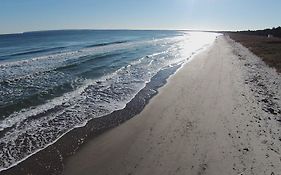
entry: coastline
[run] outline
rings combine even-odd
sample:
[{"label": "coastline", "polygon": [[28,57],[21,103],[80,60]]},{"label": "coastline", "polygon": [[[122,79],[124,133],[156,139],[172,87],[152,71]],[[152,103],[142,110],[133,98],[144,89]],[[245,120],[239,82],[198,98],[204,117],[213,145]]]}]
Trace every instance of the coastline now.
[{"label": "coastline", "polygon": [[205,46],[194,53],[184,62],[180,64],[167,67],[161,70],[148,82],[144,88],[140,90],[132,100],[122,109],[113,112],[109,114],[102,117],[96,118],[91,119],[84,125],[80,127],[74,128],[63,135],[45,147],[35,152],[21,161],[9,168],[2,170],[0,174],[40,174],[44,175],[53,174],[61,174],[64,167],[65,158],[66,159],[76,153],[77,150],[89,141],[93,139],[104,132],[121,124],[134,117],[141,112],[144,108],[154,96],[158,94],[158,89],[165,85],[170,76],[174,75],[185,64],[191,60],[195,55],[199,53],[207,47]]},{"label": "coastline", "polygon": [[[268,67],[247,49],[223,36],[216,40],[214,45],[210,48],[196,56],[193,61],[187,64],[168,80],[167,84],[160,88],[158,95],[154,97],[141,113],[119,126],[100,135],[86,144],[73,156],[68,159],[65,166],[64,174],[105,174],[234,174],[277,174],[281,172],[280,161],[280,143],[281,139],[280,130],[280,95],[279,87],[281,82],[279,74],[275,70]],[[252,81],[250,80],[259,74],[259,79]],[[274,82],[265,78],[271,76]]]},{"label": "coastline", "polygon": [[[245,48],[226,37],[220,36],[213,45],[196,55],[185,64],[172,75],[166,72],[156,77],[156,81],[152,81],[122,110],[114,112],[104,117],[93,119],[84,127],[74,129],[65,135],[54,144],[33,155],[26,160],[7,170],[0,172],[0,174],[61,174],[62,171],[66,174],[90,174],[94,171],[98,174],[123,174],[127,173],[138,174],[152,173],[157,174],[166,174],[170,173],[183,174],[187,172],[214,174],[217,167],[220,173],[226,172],[230,174],[257,172],[269,164],[271,160],[275,160],[275,164],[279,163],[278,157],[279,147],[271,148],[270,144],[278,142],[278,127],[274,124],[278,124],[278,114],[280,114],[280,99],[275,100],[277,102],[273,109],[269,109],[274,98],[279,93],[273,92],[266,97],[267,102],[262,100],[264,96],[260,94],[260,100],[256,99],[253,93],[262,91],[257,88],[259,82],[250,82],[249,72],[258,59]],[[272,69],[268,68],[260,61],[260,66],[256,71],[263,71],[275,77],[276,82],[265,86],[269,86],[269,90],[280,85],[280,78],[276,77],[276,72]],[[264,129],[271,136],[273,131],[277,132],[274,137],[269,138],[265,144],[253,134],[261,133]],[[209,162],[209,158],[222,159],[228,156],[233,156],[233,160],[226,159],[226,171],[221,168],[224,164],[218,166],[218,160],[213,164]],[[257,165],[261,161],[256,159],[252,170],[250,159],[257,153],[265,153],[261,156],[261,160],[267,162],[259,169]],[[212,147],[216,145],[210,138],[222,142],[226,140],[226,148],[220,148],[224,153]],[[254,141],[249,141],[248,130],[253,130],[252,135],[258,146],[250,145]],[[272,129],[263,126],[261,122],[268,123],[270,117]],[[276,166],[265,171],[278,172],[280,168]],[[178,166],[174,163],[170,165],[164,164],[173,160],[184,166]],[[214,121],[203,118],[209,115],[218,119]],[[174,129],[171,136],[165,127]],[[227,104],[217,103],[222,97]],[[252,148],[243,148],[243,144],[249,144]],[[251,116],[244,121],[243,116]],[[211,148],[203,148],[209,143]],[[223,121],[219,121],[220,117],[225,117]],[[250,56],[251,64],[246,58]],[[208,131],[216,129],[216,125],[219,131]],[[217,72],[216,69],[222,70],[225,72]],[[247,131],[246,124],[251,126]],[[229,130],[225,131],[225,126],[229,127]],[[220,77],[216,79],[216,72]],[[190,156],[190,159],[186,159],[186,155]],[[246,109],[249,102],[252,104]],[[270,158],[264,159],[267,154]],[[220,93],[225,94],[224,99]],[[176,124],[170,126],[169,122]],[[261,152],[260,148],[267,150]],[[93,154],[99,158],[91,157]],[[161,154],[168,155],[163,158]],[[262,108],[268,104],[268,108]],[[220,122],[219,126],[214,122]],[[276,151],[268,153],[272,149]],[[252,154],[247,158],[249,152]],[[245,122],[245,126],[240,122]],[[214,151],[214,155],[209,152]],[[149,168],[154,172],[149,172]],[[201,130],[205,131],[198,134]],[[241,133],[235,132],[241,130]],[[242,141],[238,140],[243,137]]]},{"label": "coastline", "polygon": [[[25,159],[11,167],[0,172],[1,175],[8,174],[6,175],[13,174],[11,175],[22,174],[39,174],[43,175],[56,174],[61,174],[63,167],[64,163],[64,159],[73,155],[84,144],[88,141],[92,139],[106,131],[119,125],[132,118],[142,111],[144,107],[148,104],[149,100],[154,97],[158,93],[157,89],[162,86],[166,84],[166,79],[172,75],[181,66],[176,66],[169,69],[165,69],[161,71],[155,76],[152,79],[124,108],[113,112],[105,116],[89,120],[84,126],[78,127],[71,130],[63,135],[54,142],[50,144],[45,148],[39,150]],[[35,163],[38,166],[34,166]]]}]

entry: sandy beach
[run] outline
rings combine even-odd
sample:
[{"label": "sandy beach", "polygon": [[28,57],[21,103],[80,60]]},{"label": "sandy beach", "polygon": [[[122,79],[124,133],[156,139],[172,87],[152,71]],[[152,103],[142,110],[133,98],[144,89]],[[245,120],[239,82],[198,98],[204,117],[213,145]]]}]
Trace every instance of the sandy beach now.
[{"label": "sandy beach", "polygon": [[280,85],[281,79],[279,74],[273,69],[268,67],[258,58],[241,45],[224,36],[220,36],[211,47],[203,51],[182,67],[176,74],[169,78],[168,83],[159,90],[159,94],[152,98],[149,103],[141,113],[124,123],[113,129],[109,130],[88,142],[73,156],[68,158],[64,167],[64,175],[113,174],[143,175],[148,174],[195,174],[199,175],[206,174],[210,175],[225,174],[231,175],[244,174],[267,174],[274,175],[281,174],[281,161],[280,102],[281,92]]},{"label": "sandy beach", "polygon": [[265,1],[173,0],[135,0],[109,1],[88,0],[34,1],[4,1],[0,6],[0,175],[281,175],[281,25],[280,0]]}]

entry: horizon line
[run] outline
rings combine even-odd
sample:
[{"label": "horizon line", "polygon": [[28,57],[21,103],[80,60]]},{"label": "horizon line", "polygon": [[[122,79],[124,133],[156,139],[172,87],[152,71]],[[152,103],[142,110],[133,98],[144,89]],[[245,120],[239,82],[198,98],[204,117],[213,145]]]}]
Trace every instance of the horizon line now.
[{"label": "horizon line", "polygon": [[84,28],[78,29],[72,28],[74,29],[68,28],[70,29],[44,29],[25,31],[21,32],[9,33],[0,33],[0,37],[2,35],[16,35],[30,33],[43,32],[60,31],[77,31],[81,30],[96,31],[100,30],[100,31],[104,30],[113,31],[133,31],[190,31],[207,32],[215,32],[232,31],[243,31],[241,30],[211,30],[193,29],[135,29],[117,28]]},{"label": "horizon line", "polygon": [[79,28],[57,29],[42,29],[26,31],[21,32],[9,33],[0,33],[0,36],[5,35],[16,35],[28,33],[44,32],[55,31],[76,31],[81,30],[96,31],[100,30],[100,31],[104,30],[113,31],[135,31],[189,31],[208,32],[233,32],[253,30],[260,30],[271,29],[275,27],[265,27],[267,28],[259,29],[247,29],[233,30],[235,29],[230,30],[226,30],[218,29],[220,30],[209,29],[211,30],[203,29],[158,29],[154,28],[148,29],[149,28],[144,29],[138,28],[135,29],[131,28],[132,29],[126,28],[80,28],[79,30]]}]

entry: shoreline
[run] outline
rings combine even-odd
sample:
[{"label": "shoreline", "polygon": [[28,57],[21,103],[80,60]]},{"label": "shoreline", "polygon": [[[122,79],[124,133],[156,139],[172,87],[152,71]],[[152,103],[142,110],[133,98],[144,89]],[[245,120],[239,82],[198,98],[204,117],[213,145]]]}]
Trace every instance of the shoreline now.
[{"label": "shoreline", "polygon": [[[57,139],[52,143],[41,149],[35,152],[21,161],[6,169],[0,170],[0,174],[13,174],[24,173],[22,174],[34,173],[47,174],[61,174],[64,162],[63,159],[71,156],[84,144],[89,140],[93,139],[97,136],[104,132],[121,124],[132,118],[142,111],[145,105],[147,105],[150,99],[157,95],[158,91],[151,89],[147,85],[153,85],[154,82],[151,81],[139,92],[136,95],[130,102],[128,102],[124,108],[113,112],[107,115],[98,118],[94,118],[90,120],[83,126],[74,128],[63,135]],[[166,84],[166,79],[158,85],[160,87]],[[41,167],[34,167],[34,163],[44,165]],[[143,99],[139,97],[146,93],[147,96]],[[169,77],[173,74],[170,74],[166,77]],[[49,155],[47,154],[51,154],[51,159]],[[36,162],[39,160],[41,162]]]},{"label": "shoreline", "polygon": [[[225,47],[227,47],[229,52],[225,57],[231,58],[232,63],[235,68],[231,67],[231,69],[237,69],[236,72],[239,71],[240,78],[239,81],[239,87],[242,83],[243,92],[242,97],[248,98],[255,103],[262,103],[262,105],[267,107],[260,108],[255,106],[261,113],[261,111],[265,112],[266,117],[270,116],[270,120],[274,119],[274,121],[278,123],[278,117],[273,117],[270,115],[276,116],[277,114],[281,114],[280,105],[280,99],[277,99],[277,103],[271,108],[270,104],[271,104],[275,101],[269,97],[264,98],[268,101],[263,100],[263,98],[259,99],[255,99],[252,94],[248,94],[250,89],[246,90],[251,85],[250,91],[253,92],[257,91],[258,92],[262,90],[256,88],[260,82],[251,82],[249,79],[252,77],[248,77],[248,81],[242,79],[249,75],[248,68],[252,69],[251,66],[257,64],[256,62],[259,58],[252,54],[249,55],[248,50],[241,45],[232,40],[223,36],[219,36],[212,45],[202,50],[197,54],[191,56],[188,61],[185,62],[177,69],[171,74],[169,74],[168,77],[164,78],[158,75],[155,79],[159,78],[163,81],[159,84],[161,85],[153,83],[157,81],[150,81],[151,86],[157,86],[155,92],[150,91],[154,89],[147,86],[141,91],[143,92],[139,92],[133,100],[127,104],[123,110],[116,111],[104,117],[93,119],[86,124],[86,126],[74,129],[69,132],[61,137],[57,142],[38,152],[17,165],[6,170],[0,172],[0,174],[43,174],[60,174],[63,172],[66,174],[71,174],[73,171],[73,174],[80,174],[81,172],[79,168],[87,166],[93,166],[85,160],[89,160],[86,153],[93,153],[97,154],[93,148],[89,149],[89,145],[95,146],[95,145],[104,143],[106,138],[109,140],[108,143],[116,144],[119,143],[118,138],[124,136],[124,132],[129,133],[132,131],[132,138],[128,139],[125,134],[122,144],[125,144],[126,151],[131,150],[127,146],[134,142],[130,142],[133,140],[138,140],[138,138],[146,135],[139,135],[134,133],[136,129],[139,132],[143,132],[143,128],[146,131],[143,127],[148,127],[146,122],[142,120],[147,120],[151,123],[151,119],[147,117],[152,115],[151,113],[147,113],[147,108],[153,111],[152,106],[156,104],[156,107],[160,105],[160,108],[163,103],[156,100],[156,99],[165,97],[166,99],[167,104],[172,97],[170,92],[166,90],[171,88],[172,84],[174,83],[176,87],[183,85],[185,80],[182,78],[188,78],[188,82],[185,83],[186,87],[183,88],[188,89],[189,85],[193,91],[196,92],[196,88],[194,89],[195,86],[200,87],[201,82],[196,82],[193,76],[193,79],[188,77],[190,72],[192,76],[201,75],[200,70],[202,72],[207,71],[202,67],[206,66],[206,58],[210,57],[210,51],[214,44],[218,45],[217,44],[218,40],[225,40]],[[207,170],[210,171],[207,163],[201,161],[197,168],[192,164],[193,168],[189,171],[193,172],[196,170],[198,174],[198,172],[203,173]],[[268,68],[260,59],[260,68],[265,69],[265,72],[269,72],[270,76],[272,74],[276,77],[276,72],[272,69]],[[184,126],[188,133],[193,133],[193,126],[194,126],[192,122],[186,122],[188,123]],[[236,143],[235,149],[232,152],[236,151],[236,156],[245,157],[244,152],[249,152],[247,151],[243,152],[244,148],[240,148],[244,154],[240,155],[241,151],[240,152]],[[118,148],[109,148],[108,150],[114,154],[119,154],[125,149],[121,148],[119,151]],[[276,84],[272,85],[277,87],[277,94],[275,91],[270,93],[278,97],[278,82],[280,85],[280,78],[277,77]],[[125,173],[120,165],[115,165],[115,171],[119,174]],[[238,160],[237,167],[234,167],[237,173],[242,173],[243,167],[242,163],[238,166],[239,162]],[[102,167],[97,169],[100,174],[109,173],[104,170],[109,167],[100,166]],[[249,64],[245,58],[250,57],[248,56],[254,57],[254,61]],[[239,113],[244,116],[248,113],[250,115],[248,110],[254,110],[252,109],[242,109],[245,111]],[[190,118],[194,117],[194,112],[192,108],[188,108],[192,111],[185,111],[192,117]],[[135,160],[134,158],[139,156],[137,151],[137,154],[132,157],[132,155],[128,156],[130,160],[134,162]],[[201,63],[205,58],[205,63],[201,65],[197,60],[197,58],[201,58]],[[129,164],[124,170],[128,173],[126,168],[128,167],[132,169],[135,165],[133,165]],[[239,111],[241,107],[236,107],[234,113],[238,116],[237,111]],[[113,156],[113,161],[120,160],[117,158],[123,156]],[[92,171],[97,171],[91,168],[86,174],[91,174]],[[90,160],[98,164],[102,162],[97,161],[97,159]],[[142,98],[142,93],[149,96],[146,98]],[[218,68],[218,65],[212,65],[214,70]],[[150,139],[158,139],[159,143],[162,141],[154,136]],[[169,115],[177,115],[176,110]],[[186,102],[191,102],[186,98],[182,99]],[[105,144],[105,148],[99,147],[98,148],[104,151],[104,149],[107,148]],[[157,173],[159,169],[158,164],[155,169]],[[173,169],[168,164],[166,169]],[[233,51],[233,55],[230,55],[229,49]],[[176,81],[173,79],[180,79],[181,76],[181,83],[179,83],[179,80]],[[154,122],[158,121],[164,123],[160,120],[155,118]],[[207,111],[203,109],[206,112],[213,111],[212,109],[208,109]],[[201,69],[196,71],[196,65]],[[136,174],[145,170],[143,168],[142,171],[138,170]],[[181,96],[177,99],[182,102]],[[162,76],[167,76],[167,74],[164,72]],[[134,143],[132,147],[138,148]],[[156,133],[160,136],[164,138],[160,133]],[[83,163],[77,163],[77,159]],[[111,164],[105,164],[111,168]],[[176,91],[174,93],[175,95],[180,92]],[[263,119],[256,119],[259,121],[263,121]],[[240,91],[241,86],[236,90]],[[199,139],[201,143],[206,143],[201,140]],[[106,156],[100,155],[103,159]],[[193,65],[188,65],[190,61]],[[240,96],[237,101],[241,101]],[[186,135],[185,131],[183,131],[183,135]],[[194,59],[195,65],[193,62],[193,58],[197,57]],[[233,112],[228,114],[232,116]],[[200,138],[205,136],[201,134]],[[145,144],[144,147],[151,144]],[[78,164],[82,167],[76,167]],[[196,101],[195,97],[191,98]],[[158,111],[154,111],[156,115]],[[183,126],[178,123],[179,126],[183,127]],[[208,128],[208,124],[204,127]],[[119,128],[123,128],[121,132]],[[227,104],[226,106],[228,108],[230,107]],[[274,126],[277,133],[277,132],[276,126]],[[112,137],[112,132],[115,137]],[[243,51],[244,55],[240,53]],[[200,91],[203,95],[205,93]],[[241,66],[238,69],[237,66]],[[259,72],[259,69],[255,70]],[[241,95],[240,93],[235,95]],[[213,99],[206,101],[212,101]],[[139,106],[141,103],[141,109]],[[170,108],[167,105],[166,108]],[[236,137],[242,137],[241,135]],[[229,142],[229,138],[226,138]],[[203,149],[201,145],[200,149]],[[277,163],[280,160],[276,160]],[[204,100],[201,102],[205,103]],[[186,70],[189,68],[191,70]],[[176,104],[171,104],[172,106]],[[196,107],[194,107],[196,112]],[[213,121],[208,121],[211,123]],[[236,121],[231,121],[234,123]],[[263,129],[258,126],[258,128]],[[117,133],[121,136],[115,134]],[[178,146],[173,146],[176,148]],[[193,156],[190,154],[191,158]],[[149,162],[152,164],[154,162]],[[225,106],[222,106],[223,109]],[[148,130],[150,131],[150,127]],[[134,167],[132,171],[134,171]]]},{"label": "shoreline", "polygon": [[[268,67],[254,55],[242,46],[222,36],[208,49],[196,56],[194,60],[187,64],[168,80],[167,84],[159,89],[159,94],[153,98],[140,114],[116,128],[107,131],[87,143],[73,156],[68,159],[65,165],[64,174],[70,175],[81,174],[131,174],[244,174],[275,174],[281,172],[280,161],[280,143],[281,139],[280,130],[280,99],[278,98],[281,93],[278,88],[281,83],[279,75],[276,71]],[[259,74],[260,79],[253,81],[250,80]],[[274,81],[269,80],[263,77],[271,77]]]},{"label": "shoreline", "polygon": [[[168,79],[175,74],[196,55],[211,46],[205,46],[194,53],[182,63],[175,65],[172,67],[168,67],[161,70],[148,82],[144,88],[140,90],[130,102],[128,102],[124,108],[113,112],[107,115],[98,118],[94,118],[90,120],[83,126],[74,128],[58,138],[54,142],[49,144],[44,148],[37,151],[25,158],[21,161],[8,168],[1,170],[0,174],[19,174],[17,173],[26,174],[30,173],[33,174],[61,174],[64,164],[64,160],[73,155],[81,147],[89,141],[93,139],[104,132],[113,128],[123,123],[139,114],[149,102],[152,98],[158,94],[158,89],[166,85]],[[38,166],[34,166],[35,163]]]}]

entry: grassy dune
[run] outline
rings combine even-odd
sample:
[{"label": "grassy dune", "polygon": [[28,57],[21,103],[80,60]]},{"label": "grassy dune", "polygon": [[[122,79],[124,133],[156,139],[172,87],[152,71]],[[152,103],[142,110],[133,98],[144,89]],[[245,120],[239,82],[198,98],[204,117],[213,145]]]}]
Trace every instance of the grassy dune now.
[{"label": "grassy dune", "polygon": [[230,32],[225,34],[229,35],[235,41],[240,43],[252,51],[253,53],[262,58],[262,60],[270,66],[276,68],[276,69],[280,74],[281,72],[281,38],[276,37],[268,38],[267,36],[239,33],[241,32]]}]

